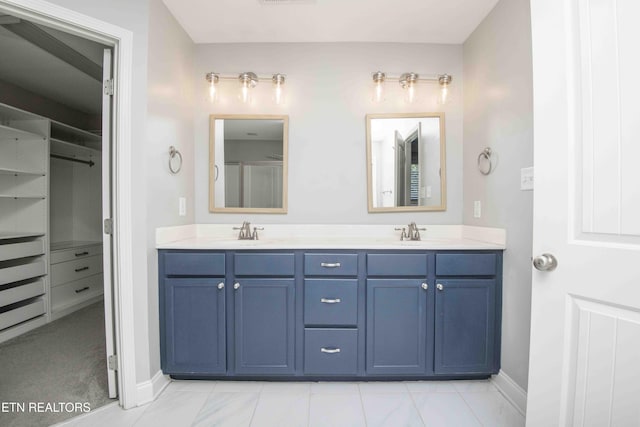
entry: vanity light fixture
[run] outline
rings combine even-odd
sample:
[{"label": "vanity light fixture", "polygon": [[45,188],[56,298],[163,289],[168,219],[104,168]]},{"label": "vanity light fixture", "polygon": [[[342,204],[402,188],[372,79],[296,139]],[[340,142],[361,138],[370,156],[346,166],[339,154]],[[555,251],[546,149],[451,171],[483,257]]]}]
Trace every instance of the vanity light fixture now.
[{"label": "vanity light fixture", "polygon": [[239,95],[239,99],[246,104],[251,103],[252,99],[252,91],[257,85],[259,81],[265,81],[269,80],[273,82],[273,99],[276,104],[283,104],[284,100],[284,92],[285,74],[278,73],[268,76],[258,76],[255,72],[244,72],[234,76],[230,75],[224,75],[214,72],[206,73],[206,80],[209,84],[209,98],[212,103],[217,102],[219,89],[218,88],[221,80],[234,80],[238,81],[240,86]]},{"label": "vanity light fixture", "polygon": [[450,92],[449,86],[450,86],[452,79],[451,75],[445,74],[427,77],[421,77],[418,73],[412,72],[402,73],[399,77],[387,76],[384,72],[378,71],[372,74],[372,78],[374,85],[372,101],[379,103],[385,101],[384,90],[384,84],[386,80],[398,81],[400,85],[405,92],[405,101],[408,103],[413,103],[417,101],[417,84],[422,82],[433,83],[438,83],[440,87],[440,92],[438,96],[438,104],[445,104],[449,98]]}]

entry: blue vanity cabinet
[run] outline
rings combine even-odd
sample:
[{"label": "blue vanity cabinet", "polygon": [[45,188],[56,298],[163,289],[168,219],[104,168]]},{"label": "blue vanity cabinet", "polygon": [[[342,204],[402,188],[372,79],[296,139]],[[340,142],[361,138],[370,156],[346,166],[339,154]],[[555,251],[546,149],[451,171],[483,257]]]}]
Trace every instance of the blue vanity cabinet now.
[{"label": "blue vanity cabinet", "polygon": [[[221,253],[185,252],[161,252],[160,272],[161,336],[162,369],[165,374],[180,375],[194,375],[221,374],[226,372],[226,333],[225,310],[225,255]],[[193,261],[199,265],[194,269]]]},{"label": "blue vanity cabinet", "polygon": [[368,375],[425,375],[430,369],[432,357],[427,351],[432,337],[431,331],[433,323],[431,294],[428,284],[428,262],[431,255],[424,253],[367,253],[366,303],[367,308],[366,335],[366,371]]},{"label": "blue vanity cabinet", "polygon": [[434,371],[436,375],[455,375],[494,374],[499,372],[501,301],[501,282],[502,258],[496,253],[438,253],[436,258],[435,322]]},{"label": "blue vanity cabinet", "polygon": [[233,287],[235,355],[234,373],[240,375],[294,375],[295,337],[295,296],[294,253],[235,253],[234,255],[234,274]]}]

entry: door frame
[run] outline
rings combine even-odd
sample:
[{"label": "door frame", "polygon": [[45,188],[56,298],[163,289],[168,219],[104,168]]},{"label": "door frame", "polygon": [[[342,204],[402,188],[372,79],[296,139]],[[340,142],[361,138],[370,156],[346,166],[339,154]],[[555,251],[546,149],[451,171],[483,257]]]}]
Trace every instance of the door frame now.
[{"label": "door frame", "polygon": [[122,328],[121,325],[134,325],[133,264],[132,220],[133,212],[130,201],[132,196],[129,184],[131,182],[132,132],[131,114],[132,108],[133,46],[133,35],[131,31],[57,5],[41,0],[0,0],[0,10],[13,15],[113,47],[114,51],[114,81],[115,93],[113,104],[112,162],[111,166],[112,180],[112,198],[114,222],[113,231],[113,284],[114,318],[118,364],[117,377],[119,402],[125,409],[137,406],[136,391],[135,341],[133,328]]}]

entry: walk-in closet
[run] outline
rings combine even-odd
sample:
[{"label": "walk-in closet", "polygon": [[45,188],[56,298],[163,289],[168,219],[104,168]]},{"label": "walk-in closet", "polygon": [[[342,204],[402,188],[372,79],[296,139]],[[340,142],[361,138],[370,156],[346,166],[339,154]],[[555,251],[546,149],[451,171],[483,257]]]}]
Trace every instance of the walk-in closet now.
[{"label": "walk-in closet", "polygon": [[[102,196],[103,183],[101,122],[102,114],[102,61],[104,46],[94,42],[0,13],[0,163],[0,401],[46,401],[56,398],[74,402],[73,390],[82,390],[80,384],[60,384],[46,396],[31,388],[30,372],[55,378],[72,377],[66,370],[84,370],[78,382],[94,383],[92,391],[83,390],[100,402],[107,400],[104,307]],[[72,347],[77,345],[77,351],[92,354],[86,367],[70,366]],[[49,355],[50,360],[60,359],[58,364],[29,355],[35,352]],[[61,336],[79,337],[73,340],[61,340]],[[88,328],[84,318],[93,319]]]}]

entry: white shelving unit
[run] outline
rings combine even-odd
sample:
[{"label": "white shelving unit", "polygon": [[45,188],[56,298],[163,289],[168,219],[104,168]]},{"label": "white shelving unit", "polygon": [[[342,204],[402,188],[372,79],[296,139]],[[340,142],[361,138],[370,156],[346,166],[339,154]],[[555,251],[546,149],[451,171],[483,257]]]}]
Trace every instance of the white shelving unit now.
[{"label": "white shelving unit", "polygon": [[47,322],[49,309],[48,277],[49,261],[48,197],[49,151],[49,124],[46,119],[8,106],[0,105],[0,342],[10,339]]}]

